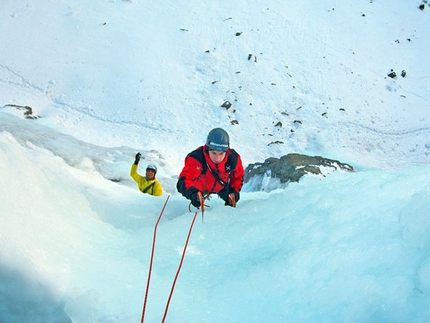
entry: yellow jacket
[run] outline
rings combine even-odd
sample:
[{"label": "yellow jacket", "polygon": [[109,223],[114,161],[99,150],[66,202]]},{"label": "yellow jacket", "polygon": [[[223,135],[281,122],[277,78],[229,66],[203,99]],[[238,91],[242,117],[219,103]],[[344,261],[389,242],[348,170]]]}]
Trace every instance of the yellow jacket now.
[{"label": "yellow jacket", "polygon": [[[139,190],[145,193],[156,196],[161,196],[162,194],[162,187],[160,183],[157,179],[151,180],[147,180],[145,176],[142,176],[137,173],[137,169],[138,165],[132,164],[130,172],[130,175],[138,185]],[[144,191],[147,187],[153,185],[146,191]]]}]

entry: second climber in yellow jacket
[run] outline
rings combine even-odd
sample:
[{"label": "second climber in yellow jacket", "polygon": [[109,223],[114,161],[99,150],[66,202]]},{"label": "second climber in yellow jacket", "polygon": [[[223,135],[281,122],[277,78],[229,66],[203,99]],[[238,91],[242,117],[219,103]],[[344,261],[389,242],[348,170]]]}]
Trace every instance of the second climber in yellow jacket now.
[{"label": "second climber in yellow jacket", "polygon": [[162,196],[162,187],[159,181],[155,177],[158,168],[154,165],[148,165],[146,169],[146,176],[142,176],[137,173],[138,164],[140,160],[141,154],[137,153],[135,157],[135,162],[131,165],[130,175],[138,185],[139,190],[143,193],[146,193],[155,196]]}]

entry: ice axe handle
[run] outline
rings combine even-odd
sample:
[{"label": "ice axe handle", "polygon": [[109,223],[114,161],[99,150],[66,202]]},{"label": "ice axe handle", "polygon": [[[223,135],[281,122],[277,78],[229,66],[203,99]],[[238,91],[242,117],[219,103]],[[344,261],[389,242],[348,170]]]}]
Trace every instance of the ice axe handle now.
[{"label": "ice axe handle", "polygon": [[229,200],[231,204],[231,206],[235,208],[236,206],[236,202],[235,195],[232,193],[230,193],[229,196]]}]

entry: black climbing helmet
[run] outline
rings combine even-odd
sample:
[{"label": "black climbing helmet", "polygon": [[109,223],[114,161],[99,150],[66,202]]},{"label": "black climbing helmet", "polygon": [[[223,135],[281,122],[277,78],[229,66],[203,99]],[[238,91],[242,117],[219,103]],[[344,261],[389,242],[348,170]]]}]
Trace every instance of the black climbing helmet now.
[{"label": "black climbing helmet", "polygon": [[209,133],[207,137],[206,144],[209,149],[224,152],[228,150],[229,146],[229,136],[227,132],[221,128],[213,128]]}]

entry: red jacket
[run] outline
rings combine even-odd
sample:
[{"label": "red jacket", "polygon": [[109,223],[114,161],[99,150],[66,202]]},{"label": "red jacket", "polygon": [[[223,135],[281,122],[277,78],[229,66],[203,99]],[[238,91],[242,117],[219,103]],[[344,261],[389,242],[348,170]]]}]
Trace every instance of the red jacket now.
[{"label": "red jacket", "polygon": [[189,153],[185,159],[185,165],[179,176],[177,188],[180,193],[189,199],[193,193],[199,191],[203,193],[218,193],[223,199],[227,198],[229,193],[239,193],[243,185],[243,181],[244,171],[240,155],[233,149],[228,149],[224,160],[218,164],[213,163],[209,156],[207,146],[204,145]]}]

